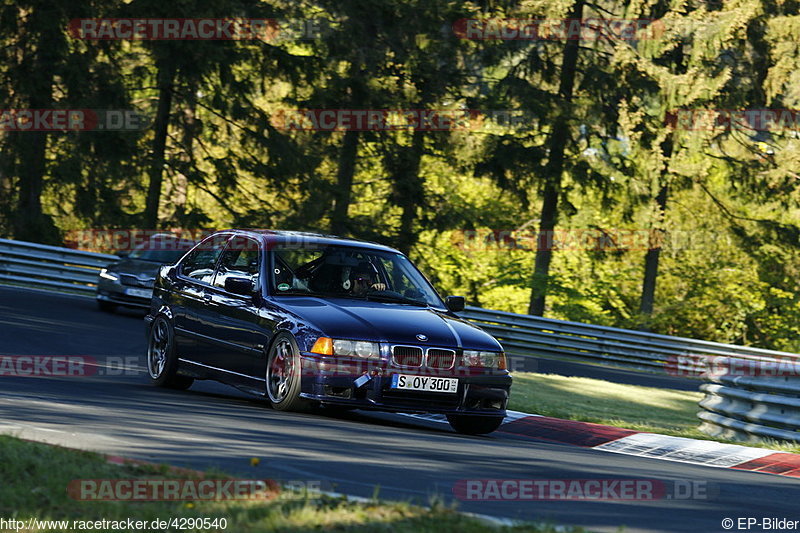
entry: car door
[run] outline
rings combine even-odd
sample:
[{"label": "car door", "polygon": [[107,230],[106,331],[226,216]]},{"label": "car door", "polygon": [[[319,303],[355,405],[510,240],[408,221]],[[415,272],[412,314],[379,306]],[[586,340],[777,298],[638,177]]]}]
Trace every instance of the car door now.
[{"label": "car door", "polygon": [[176,342],[180,356],[188,360],[202,363],[208,347],[210,320],[210,313],[208,301],[210,297],[208,290],[212,285],[217,262],[232,234],[227,233],[213,235],[204,240],[189,253],[178,266],[178,273],[174,289],[175,297],[173,311],[175,324]]},{"label": "car door", "polygon": [[[209,326],[209,333],[214,339],[215,349],[208,356],[209,364],[227,371],[244,376],[255,377],[261,373],[256,369],[258,359],[263,356],[263,347],[258,346],[257,326],[261,301],[256,295],[261,292],[263,266],[264,262],[259,244],[255,239],[242,236],[234,236],[228,243],[220,258],[210,293],[212,308],[216,314],[214,322]],[[229,293],[225,288],[225,281],[230,278],[250,279],[253,289],[252,295],[244,295]]]}]

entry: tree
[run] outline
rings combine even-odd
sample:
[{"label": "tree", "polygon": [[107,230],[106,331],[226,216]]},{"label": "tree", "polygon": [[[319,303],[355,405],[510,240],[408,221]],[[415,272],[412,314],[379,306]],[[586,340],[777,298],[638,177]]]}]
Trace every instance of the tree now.
[{"label": "tree", "polygon": [[680,170],[676,170],[676,160],[686,160],[694,150],[713,140],[710,132],[694,129],[691,118],[701,116],[701,107],[723,103],[727,85],[732,76],[730,61],[724,61],[727,47],[736,45],[743,37],[739,28],[755,15],[755,9],[737,8],[707,11],[703,6],[686,12],[671,11],[665,6],[654,5],[643,12],[632,12],[633,17],[660,19],[664,34],[650,33],[649,38],[626,46],[622,43],[615,52],[615,63],[621,80],[624,135],[631,140],[630,161],[634,169],[634,179],[653,193],[632,197],[634,201],[649,204],[653,236],[643,261],[643,278],[639,310],[645,318],[653,313],[662,243],[665,235],[664,222],[670,191],[690,186],[704,172],[696,166],[689,165]]},{"label": "tree", "polygon": [[[2,26],[6,33],[8,45],[3,48],[4,62],[7,66],[4,73],[2,100],[7,103],[9,108],[30,109],[52,109],[54,102],[53,87],[56,75],[63,70],[66,61],[67,47],[64,31],[67,21],[66,2],[42,2],[33,0],[28,2],[4,4]],[[3,139],[3,174],[16,179],[17,198],[12,221],[12,230],[16,239],[55,243],[60,241],[60,237],[51,217],[43,212],[42,197],[48,165],[47,161],[48,131],[10,131]]]},{"label": "tree", "polygon": [[[587,157],[582,143],[593,138],[603,138],[615,135],[612,119],[616,117],[613,79],[609,76],[607,42],[611,37],[600,32],[600,38],[588,44],[583,42],[581,31],[587,30],[583,20],[585,2],[578,0],[565,5],[537,6],[538,11],[531,13],[526,5],[511,2],[498,9],[500,15],[522,19],[547,18],[564,18],[568,31],[563,40],[548,40],[544,34],[542,40],[502,43],[486,50],[484,64],[493,66],[491,72],[500,78],[492,84],[489,101],[526,111],[531,124],[527,131],[490,136],[486,149],[488,157],[475,167],[479,174],[493,176],[497,182],[517,195],[524,206],[528,206],[531,195],[528,189],[535,189],[540,195],[538,235],[531,281],[528,314],[543,315],[545,311],[554,249],[554,234],[560,215],[571,215],[576,211],[568,198],[569,188],[575,185],[595,187],[604,192],[612,188]],[[576,104],[575,92],[580,92],[580,102]]]},{"label": "tree", "polygon": [[[231,208],[223,198],[238,186],[240,172],[245,168],[262,172],[267,168],[273,170],[292,157],[293,152],[282,135],[269,125],[269,115],[253,102],[264,79],[277,78],[282,74],[282,66],[275,57],[288,58],[277,42],[271,42],[268,35],[266,42],[246,40],[212,41],[145,41],[144,45],[150,57],[153,68],[144,70],[142,81],[153,80],[157,92],[147,168],[148,182],[142,224],[148,228],[156,228],[162,223],[160,214],[164,192],[164,176],[177,172],[182,173],[188,185],[201,189],[231,214],[234,223],[240,218],[239,211]],[[122,10],[123,16],[148,17],[230,18],[234,13],[243,18],[273,19],[282,12],[277,8],[254,0],[232,0],[210,4],[193,0],[186,0],[175,6],[149,0],[136,0]],[[205,137],[227,130],[233,135],[233,146],[226,157],[220,157],[206,150],[201,164],[195,156],[195,143],[202,143]],[[245,152],[243,144],[249,145],[268,161],[274,160],[274,165],[252,161],[255,154]],[[179,109],[192,115],[193,119],[176,121]],[[202,222],[204,215],[196,213],[185,215]],[[182,128],[184,133],[171,133],[173,126]],[[198,119],[198,108],[207,119]],[[276,155],[276,151],[284,151],[285,155]]]},{"label": "tree", "polygon": [[[58,244],[62,239],[52,217],[66,217],[95,224],[122,219],[121,200],[117,197],[120,190],[131,185],[136,173],[137,133],[108,131],[10,131],[0,141],[0,172],[15,190],[9,193],[9,200],[14,202],[13,212],[6,203],[5,210],[11,233],[19,239]],[[106,109],[127,110],[132,108],[118,61],[120,48],[119,42],[92,42],[69,38],[67,34],[68,23],[71,17],[110,15],[116,7],[112,2],[101,0],[82,4],[79,8],[65,2],[42,2],[6,3],[0,15],[0,29],[5,45],[2,49],[4,68],[0,75],[0,91],[7,108],[48,110],[53,108],[102,112]]]}]

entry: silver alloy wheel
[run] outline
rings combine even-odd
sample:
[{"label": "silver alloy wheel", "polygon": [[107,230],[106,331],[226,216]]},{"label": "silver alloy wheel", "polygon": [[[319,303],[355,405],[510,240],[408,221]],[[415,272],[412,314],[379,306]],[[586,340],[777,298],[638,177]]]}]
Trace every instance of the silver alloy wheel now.
[{"label": "silver alloy wheel", "polygon": [[168,325],[164,319],[157,319],[151,331],[150,338],[148,345],[147,365],[149,374],[152,379],[158,379],[163,374],[166,364],[171,342],[168,329]]},{"label": "silver alloy wheel", "polygon": [[279,403],[286,399],[293,383],[295,370],[294,351],[290,342],[285,339],[280,339],[273,347],[270,353],[270,358],[267,367],[267,393],[269,398],[272,403]]}]

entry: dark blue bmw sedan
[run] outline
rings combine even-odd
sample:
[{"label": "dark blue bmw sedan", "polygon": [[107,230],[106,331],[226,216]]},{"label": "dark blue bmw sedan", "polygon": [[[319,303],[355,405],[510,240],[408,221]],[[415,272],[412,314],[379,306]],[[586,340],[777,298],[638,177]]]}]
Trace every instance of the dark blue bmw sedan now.
[{"label": "dark blue bmw sedan", "polygon": [[456,431],[469,434],[486,434],[498,428],[505,416],[511,381],[502,347],[494,337],[455,315],[465,307],[463,297],[449,296],[444,302],[426,279],[405,255],[387,246],[328,236],[295,232],[229,230],[215,233],[201,242],[174,265],[161,267],[146,320],[148,341],[147,365],[151,380],[158,386],[187,389],[195,379],[214,379],[266,397],[276,410],[300,410],[316,404],[339,409],[370,409],[401,412],[443,413]]}]

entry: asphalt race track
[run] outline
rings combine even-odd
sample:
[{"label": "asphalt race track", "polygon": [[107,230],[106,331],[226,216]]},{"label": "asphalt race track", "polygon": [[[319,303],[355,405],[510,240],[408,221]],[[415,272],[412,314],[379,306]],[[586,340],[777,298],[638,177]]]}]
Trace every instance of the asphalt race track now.
[{"label": "asphalt race track", "polygon": [[[101,365],[97,376],[65,378],[0,377],[0,432],[80,448],[196,468],[216,467],[247,477],[320,482],[324,489],[370,497],[378,485],[380,497],[426,502],[435,494],[453,501],[453,485],[463,479],[649,479],[698,482],[706,486],[708,497],[626,502],[548,501],[461,501],[460,510],[513,519],[546,520],[611,532],[624,525],[627,531],[723,531],[721,519],[745,517],[798,519],[795,503],[800,500],[800,481],[790,478],[633,457],[515,437],[499,432],[486,437],[459,436],[443,425],[396,415],[345,414],[291,414],[272,411],[264,402],[219,384],[200,382],[184,393],[151,388],[142,372],[120,372],[113,364],[129,356],[142,367],[145,344],[142,313],[126,312],[109,316],[96,310],[93,300],[0,286],[0,355],[63,355],[92,357]],[[252,456],[262,459],[258,467],[250,466]]]}]

